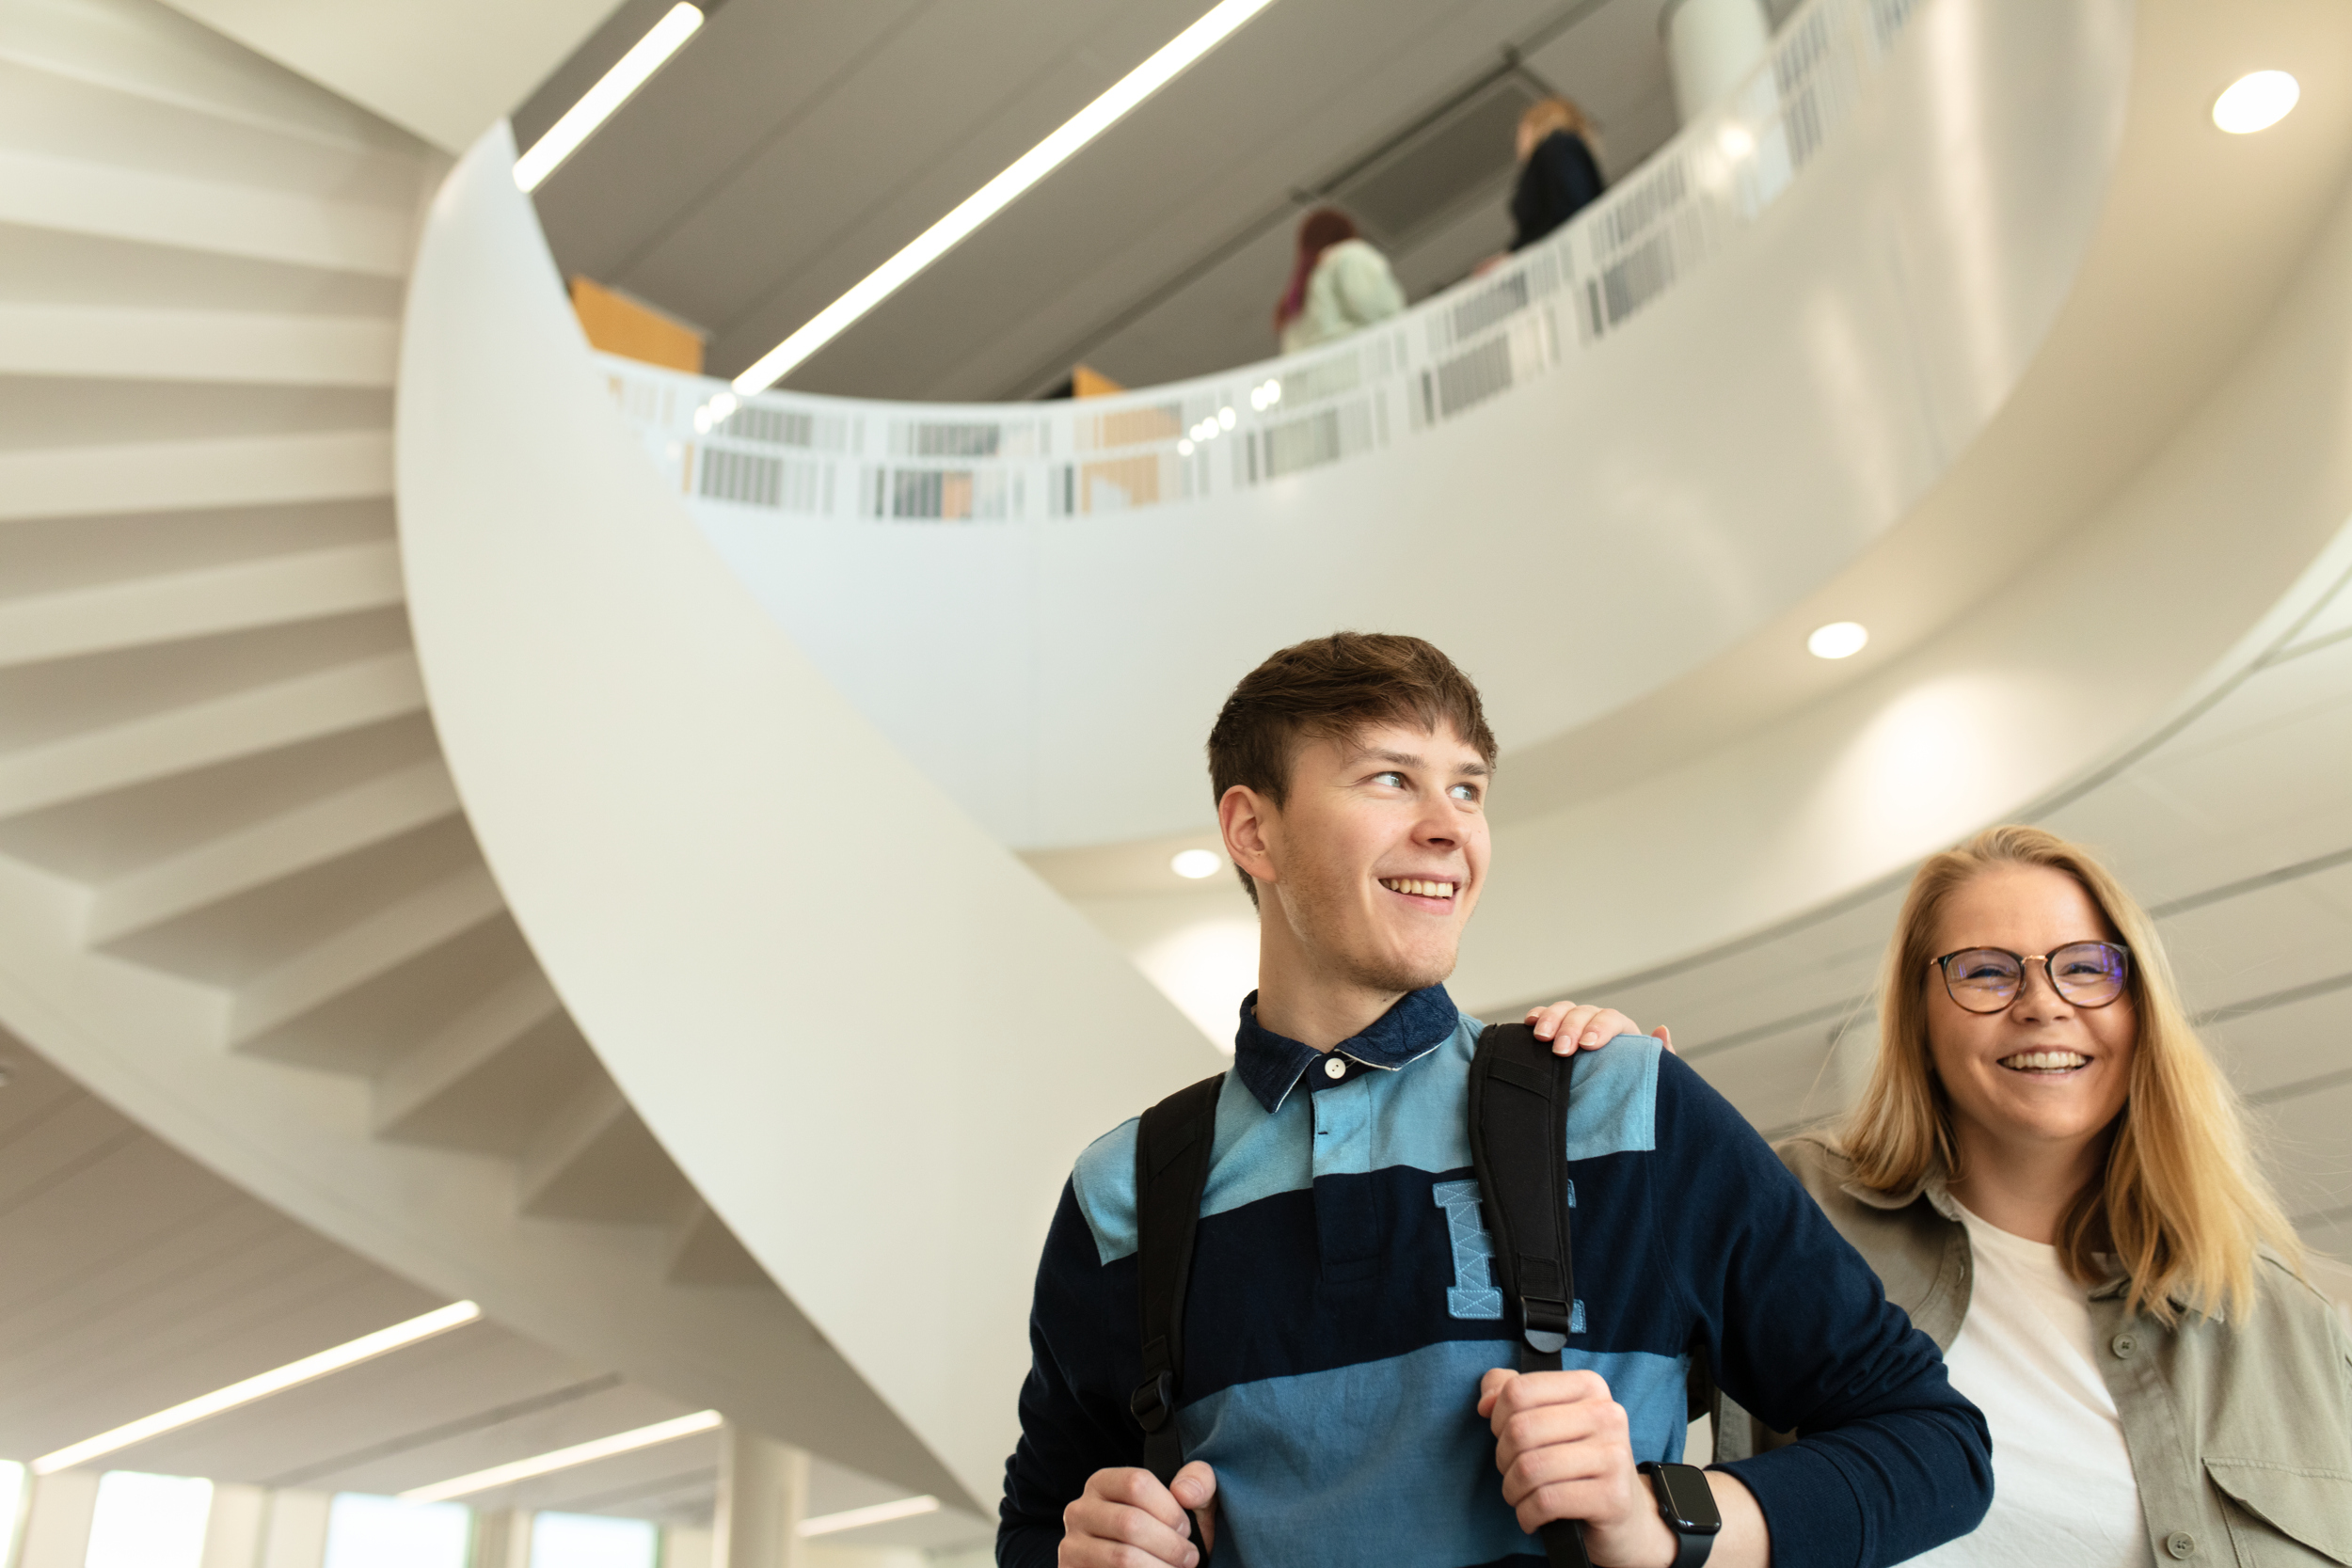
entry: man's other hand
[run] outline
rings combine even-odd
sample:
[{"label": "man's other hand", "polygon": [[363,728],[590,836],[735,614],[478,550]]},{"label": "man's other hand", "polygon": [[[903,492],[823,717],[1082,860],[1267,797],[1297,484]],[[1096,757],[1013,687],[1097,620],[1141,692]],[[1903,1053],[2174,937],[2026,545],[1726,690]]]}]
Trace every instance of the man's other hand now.
[{"label": "man's other hand", "polygon": [[1582,1520],[1587,1555],[1600,1568],[1665,1568],[1675,1560],[1678,1544],[1660,1514],[1649,1488],[1635,1469],[1627,1417],[1600,1376],[1588,1370],[1520,1372],[1496,1368],[1482,1378],[1478,1411],[1495,1433],[1504,1499],[1515,1509],[1520,1528],[1532,1535],[1546,1522],[1564,1519]]},{"label": "man's other hand", "polygon": [[[1209,1465],[1196,1460],[1180,1468],[1170,1486],[1164,1486],[1150,1470],[1137,1467],[1105,1468],[1091,1475],[1081,1497],[1064,1510],[1065,1533],[1058,1554],[1059,1568],[1146,1568],[1154,1563],[1172,1568],[1195,1568],[1214,1542],[1216,1478]],[[1191,1539],[1189,1511],[1200,1514],[1203,1539],[1197,1549]]]},{"label": "man's other hand", "polygon": [[[1593,1005],[1581,1005],[1565,1000],[1530,1009],[1522,1022],[1531,1026],[1537,1038],[1550,1042],[1554,1054],[1573,1054],[1577,1050],[1596,1048],[1619,1036],[1643,1033],[1635,1022],[1620,1011]],[[1650,1032],[1670,1053],[1674,1049],[1669,1027],[1662,1025]]]}]

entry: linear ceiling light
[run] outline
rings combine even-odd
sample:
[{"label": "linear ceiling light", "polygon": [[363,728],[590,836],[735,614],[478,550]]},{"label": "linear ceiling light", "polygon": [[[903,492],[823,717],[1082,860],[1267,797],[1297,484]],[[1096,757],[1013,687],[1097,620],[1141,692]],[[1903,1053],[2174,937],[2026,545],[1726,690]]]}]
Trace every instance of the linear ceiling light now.
[{"label": "linear ceiling light", "polygon": [[682,0],[666,14],[517,160],[513,174],[522,191],[532,192],[670,59],[705,23],[703,10]]},{"label": "linear ceiling light", "polygon": [[749,395],[768,388],[1221,42],[1267,7],[1273,0],[1223,0],[1200,18],[733,380],[737,391]]},{"label": "linear ceiling light", "polygon": [[473,1322],[481,1317],[481,1309],[471,1301],[462,1301],[234,1384],[38,1458],[30,1464],[35,1474],[50,1474],[295,1386]]},{"label": "linear ceiling light", "polygon": [[926,1515],[939,1511],[942,1505],[935,1497],[925,1495],[805,1519],[797,1527],[798,1534],[804,1538],[820,1536],[898,1520]]},{"label": "linear ceiling light", "polygon": [[443,1501],[716,1429],[723,1419],[717,1411],[707,1410],[453,1478],[399,1494],[400,1501],[415,1503]]}]

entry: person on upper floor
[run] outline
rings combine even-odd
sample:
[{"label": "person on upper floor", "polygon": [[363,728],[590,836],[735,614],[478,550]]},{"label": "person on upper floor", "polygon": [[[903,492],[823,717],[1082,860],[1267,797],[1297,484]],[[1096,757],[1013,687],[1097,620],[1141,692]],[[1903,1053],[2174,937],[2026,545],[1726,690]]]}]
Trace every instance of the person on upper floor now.
[{"label": "person on upper floor", "polygon": [[1520,168],[1510,203],[1515,233],[1510,248],[1514,253],[1549,236],[1603,193],[1607,185],[1597,160],[1597,135],[1580,106],[1563,97],[1540,100],[1524,111],[1518,129],[1516,154]]},{"label": "person on upper floor", "polygon": [[[1835,1135],[1800,1134],[1775,1150],[1878,1274],[1888,1297],[1944,1350],[1953,1387],[1983,1410],[1993,1433],[1996,1494],[1979,1528],[1915,1560],[1931,1568],[2147,1568],[2153,1561],[2280,1566],[2352,1562],[2352,1332],[2301,1275],[2299,1243],[2249,1154],[2241,1104],[2191,1027],[2152,919],[2089,851],[2035,827],[2002,826],[1927,861],[1914,877],[1882,974],[1877,1055],[1867,1089]],[[1732,1408],[1720,1427],[1718,1455],[1768,1450],[1788,1440]]]},{"label": "person on upper floor", "polygon": [[1293,273],[1273,316],[1281,353],[1294,353],[1343,337],[1400,314],[1406,307],[1405,293],[1382,253],[1360,237],[1352,219],[1338,208],[1323,207],[1310,213],[1300,224]]}]

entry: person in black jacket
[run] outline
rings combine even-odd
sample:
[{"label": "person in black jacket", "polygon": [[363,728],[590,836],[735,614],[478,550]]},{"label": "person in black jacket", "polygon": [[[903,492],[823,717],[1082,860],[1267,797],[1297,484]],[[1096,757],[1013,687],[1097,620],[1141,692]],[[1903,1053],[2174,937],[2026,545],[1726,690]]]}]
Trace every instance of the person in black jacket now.
[{"label": "person in black jacket", "polygon": [[1517,134],[1517,153],[1520,168],[1510,205],[1516,231],[1510,249],[1516,252],[1547,237],[1601,194],[1606,184],[1594,153],[1597,135],[1580,107],[1565,98],[1553,97],[1535,103],[1523,114]]}]

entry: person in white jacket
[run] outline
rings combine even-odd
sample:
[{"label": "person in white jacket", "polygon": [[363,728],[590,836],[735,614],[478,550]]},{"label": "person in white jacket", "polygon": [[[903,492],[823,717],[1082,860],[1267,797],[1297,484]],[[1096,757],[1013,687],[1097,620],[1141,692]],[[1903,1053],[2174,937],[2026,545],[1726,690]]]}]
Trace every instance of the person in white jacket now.
[{"label": "person in white jacket", "polygon": [[1325,207],[1309,214],[1300,226],[1296,258],[1290,282],[1275,312],[1275,324],[1282,353],[1293,353],[1343,337],[1402,312],[1406,303],[1403,290],[1384,256],[1359,235],[1351,218],[1336,208]]}]

